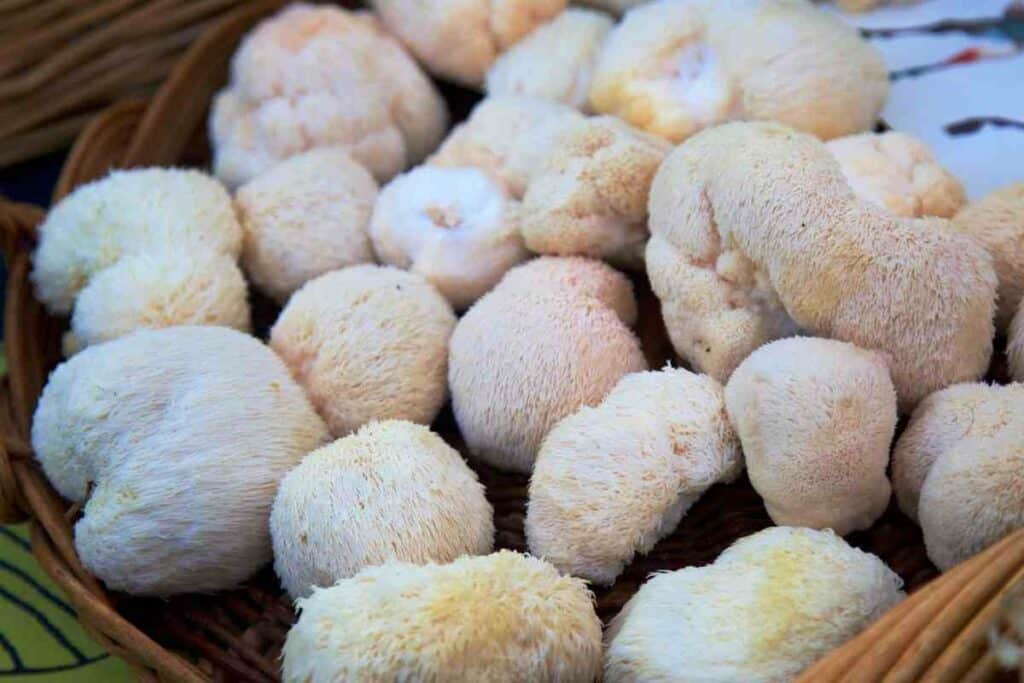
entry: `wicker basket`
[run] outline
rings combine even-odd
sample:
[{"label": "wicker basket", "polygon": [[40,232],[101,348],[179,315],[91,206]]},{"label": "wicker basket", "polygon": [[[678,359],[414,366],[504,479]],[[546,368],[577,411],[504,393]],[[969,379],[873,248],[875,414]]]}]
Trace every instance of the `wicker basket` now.
[{"label": "wicker basket", "polygon": [[212,23],[247,0],[42,0],[0,0],[0,167],[67,146],[90,119],[113,102],[154,92],[192,42]]},{"label": "wicker basket", "polygon": [[[294,614],[269,567],[240,589],[211,596],[180,596],[164,602],[109,593],[77,560],[71,530],[79,510],[55,494],[32,459],[29,444],[30,417],[49,371],[59,360],[59,342],[67,321],[51,318],[33,297],[28,276],[35,227],[44,214],[37,208],[0,202],[0,238],[11,267],[6,300],[7,349],[11,371],[0,395],[0,520],[32,516],[32,548],[45,570],[64,591],[87,631],[115,655],[125,658],[144,680],[278,680],[280,647]],[[1024,530],[941,577],[926,558],[919,530],[893,507],[871,530],[852,535],[849,541],[882,557],[905,581],[913,595],[854,640],[817,664],[805,676],[806,680],[914,680],[923,675],[933,680],[989,680],[996,675],[995,661],[986,648],[986,635],[1002,596],[1024,573]],[[243,32],[282,3],[275,0],[259,0],[241,8],[211,27],[192,47],[151,102],[131,101],[118,104],[93,120],[80,135],[64,168],[55,198],[115,167],[206,163],[205,124],[209,100],[226,78],[228,60]],[[714,487],[686,514],[677,530],[629,568],[611,588],[597,591],[598,612],[604,620],[614,615],[650,572],[708,563],[734,540],[771,524],[758,496],[746,481]],[[495,508],[498,546],[522,550],[527,479],[476,466]],[[657,363],[670,352],[654,298],[639,282],[643,325],[639,331],[651,361]],[[441,417],[435,428],[458,445],[450,412]],[[263,317],[273,320],[274,310],[264,303]]]}]

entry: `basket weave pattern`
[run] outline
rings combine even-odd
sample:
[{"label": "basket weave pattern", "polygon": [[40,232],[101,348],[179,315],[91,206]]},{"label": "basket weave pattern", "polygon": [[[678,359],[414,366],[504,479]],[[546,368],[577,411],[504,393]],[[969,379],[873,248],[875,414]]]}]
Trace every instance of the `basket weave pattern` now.
[{"label": "basket weave pattern", "polygon": [[[32,459],[29,438],[32,412],[49,372],[59,360],[59,342],[67,321],[51,318],[33,297],[28,275],[35,228],[44,215],[39,208],[0,201],[0,242],[10,265],[5,322],[10,373],[0,393],[0,522],[31,516],[33,550],[48,573],[64,591],[88,632],[112,653],[127,660],[143,680],[205,681],[210,680],[278,681],[280,645],[295,615],[269,567],[240,589],[211,596],[181,596],[165,602],[111,594],[81,566],[74,549],[72,527],[79,510],[55,494]],[[856,638],[814,666],[803,677],[806,681],[942,680],[989,680],[997,675],[996,662],[986,647],[987,631],[1004,593],[1024,574],[1024,532],[1019,532],[936,580],[937,572],[925,555],[919,530],[893,507],[871,530],[850,536],[850,542],[880,556],[903,578],[913,595]],[[204,127],[209,101],[226,78],[228,61],[239,39],[257,20],[282,4],[275,0],[259,0],[231,13],[198,39],[151,102],[126,100],[92,120],[78,139],[60,178],[55,199],[115,167],[205,163]],[[598,612],[605,621],[616,613],[650,572],[709,563],[731,542],[771,524],[758,495],[745,481],[715,487],[686,514],[676,532],[634,563],[611,588],[596,591]],[[475,465],[495,510],[498,547],[526,550],[523,529],[528,479]],[[671,352],[652,296],[640,286],[641,338],[654,368]],[[458,447],[458,436],[449,411],[434,427]]]},{"label": "basket weave pattern", "polygon": [[68,145],[91,118],[111,104],[127,98],[152,94],[197,37],[226,13],[245,4],[247,0],[137,0],[0,0],[0,166],[6,166]]}]

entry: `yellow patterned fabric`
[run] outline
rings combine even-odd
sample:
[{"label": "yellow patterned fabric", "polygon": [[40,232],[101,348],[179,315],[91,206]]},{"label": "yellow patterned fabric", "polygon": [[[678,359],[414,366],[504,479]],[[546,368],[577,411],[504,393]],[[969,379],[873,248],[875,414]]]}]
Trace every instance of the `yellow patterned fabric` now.
[{"label": "yellow patterned fabric", "polygon": [[123,662],[108,655],[83,632],[71,607],[35,560],[30,550],[26,525],[0,526],[0,683],[87,683],[92,682],[114,683],[133,680],[130,670]]}]

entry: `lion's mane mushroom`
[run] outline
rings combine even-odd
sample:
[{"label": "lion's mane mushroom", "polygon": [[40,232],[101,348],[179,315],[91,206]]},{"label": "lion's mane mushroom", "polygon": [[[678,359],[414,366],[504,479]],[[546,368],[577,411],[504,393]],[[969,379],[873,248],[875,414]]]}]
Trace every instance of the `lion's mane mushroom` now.
[{"label": "lion's mane mushroom", "polygon": [[965,204],[966,198],[962,184],[939,163],[927,146],[912,136],[905,133],[891,131],[883,133],[864,133],[837,138],[828,142],[826,146],[838,162],[851,188],[857,196],[900,216],[916,217],[931,216],[950,218]]},{"label": "lion's mane mushroom", "polygon": [[340,579],[351,577],[366,567],[393,561],[417,563],[450,562],[465,554],[488,554],[493,548],[494,529],[492,508],[485,498],[483,486],[456,451],[425,426],[395,420],[370,423],[352,434],[312,452],[281,481],[270,517],[276,571],[288,593],[294,598],[307,596],[313,588],[331,586]]},{"label": "lion's mane mushroom", "polygon": [[385,31],[373,13],[297,3],[264,21],[244,38],[232,60],[231,83],[215,97],[210,119],[215,174],[231,187],[238,186],[283,159],[315,147],[328,146],[344,147],[381,182],[429,155],[443,137],[448,121],[446,106],[436,89],[396,40]]},{"label": "lion's mane mushroom", "polygon": [[[551,259],[534,261],[512,269],[494,289],[476,302],[459,322],[452,335],[449,356],[449,381],[455,418],[472,455],[495,467],[529,473],[543,438],[555,423],[584,405],[597,405],[624,374],[647,369],[637,338],[620,318],[620,312],[636,314],[630,283],[622,275],[599,262],[565,258],[561,267],[551,267]],[[631,301],[633,307],[613,306],[613,302]]]},{"label": "lion's mane mushroom", "polygon": [[392,563],[370,568],[329,588],[315,590],[310,597],[298,601],[299,619],[289,632],[283,650],[283,678],[286,683],[351,680],[526,681],[541,683],[594,681],[601,671],[601,625],[584,581],[560,575],[554,567],[536,558],[508,551],[480,557],[466,556],[446,565]]},{"label": "lion's mane mushroom", "polygon": [[610,642],[605,655],[605,682],[618,683],[652,681],[714,681],[718,683],[754,683],[792,680],[806,666],[859,632],[902,598],[901,579],[877,557],[852,547],[832,532],[790,527],[773,527],[737,541],[711,565],[656,574],[644,584],[613,621],[607,635]]},{"label": "lion's mane mushroom", "polygon": [[560,255],[578,255],[605,259],[617,265],[634,269],[643,267],[643,252],[647,239],[648,195],[654,175],[671,147],[664,140],[634,130],[614,117],[597,117],[583,120],[569,127],[559,136],[542,167],[529,184],[523,203],[522,232],[526,246],[533,252]]},{"label": "lion's mane mushroom", "polygon": [[427,163],[447,167],[471,167],[480,168],[502,183],[513,198],[521,200],[533,175],[539,171],[556,139],[570,125],[583,119],[579,112],[565,105],[537,98],[509,96],[486,97],[475,107],[467,120],[455,127]]},{"label": "lion's mane mushroom", "polygon": [[915,410],[893,453],[893,484],[900,507],[908,516],[920,523],[929,557],[943,571],[977,553],[1013,529],[1024,526],[1024,487],[1020,474],[1024,465],[1024,385],[993,386],[974,383],[952,386],[928,396]]},{"label": "lion's mane mushroom", "polygon": [[67,499],[84,503],[82,518],[74,525],[75,545],[84,566],[113,589],[146,596],[229,589],[250,576],[272,558],[268,519],[279,479],[305,455],[328,439],[327,430],[282,362],[257,339],[228,328],[179,326],[160,330],[144,330],[84,350],[54,370],[42,394],[32,425],[32,448],[54,488]]},{"label": "lion's mane mushroom", "polygon": [[517,0],[495,3],[484,0],[465,0],[461,2],[446,0],[371,0],[371,4],[388,28],[432,74],[467,87],[478,88],[483,85],[487,72],[498,56],[565,9],[568,0]]},{"label": "lion's mane mushroom", "polygon": [[837,163],[820,141],[774,123],[731,123],[700,133],[670,153],[656,175],[650,194],[650,237],[645,262],[675,349],[697,368],[723,381],[748,354],[768,341],[792,334],[797,328],[888,353],[901,410],[908,411],[931,391],[961,381],[976,379],[987,369],[992,347],[995,277],[990,256],[972,239],[948,229],[946,220],[897,217],[854,196]]},{"label": "lion's mane mushroom", "polygon": [[421,166],[394,179],[381,191],[374,209],[370,230],[373,246],[381,261],[422,275],[446,297],[456,310],[464,310],[498,282],[507,270],[527,257],[520,233],[520,204],[510,197],[503,186],[480,169],[471,167],[451,168],[436,166]]},{"label": "lion's mane mushroom", "polygon": [[361,265],[333,271],[308,282],[292,296],[270,332],[270,345],[284,360],[328,424],[334,436],[343,436],[374,420],[399,419],[425,424],[431,423],[445,402],[448,344],[456,319],[448,302],[421,276],[391,267]]},{"label": "lion's mane mushroom", "polygon": [[377,185],[372,176],[344,150],[336,148],[319,148],[297,155],[277,164],[240,187],[235,195],[235,204],[244,231],[242,263],[249,276],[259,288],[281,303],[307,281],[332,270],[375,260],[368,232],[369,223],[377,195]]},{"label": "lion's mane mushroom", "polygon": [[245,283],[236,262],[241,246],[242,232],[224,187],[204,173],[188,170],[152,168],[116,172],[76,189],[51,210],[39,229],[39,243],[33,256],[32,280],[36,295],[52,314],[73,313],[70,333],[64,344],[70,353],[90,344],[112,339],[136,329],[193,324],[223,325],[247,331],[250,322]]},{"label": "lion's mane mushroom", "polygon": [[705,128],[730,120],[775,120],[826,139],[870,129],[875,121],[888,91],[888,74],[882,57],[850,25],[802,0],[657,0],[631,9],[609,35],[598,58],[589,97],[595,112],[618,115],[634,126],[678,142]]},{"label": "lion's mane mushroom", "polygon": [[884,356],[840,341],[798,337],[771,342],[751,353],[734,372],[724,391],[729,415],[741,441],[751,483],[764,500],[769,515],[776,524],[829,528],[842,535],[867,528],[885,511],[892,491],[886,475],[890,447],[897,420],[897,400]]},{"label": "lion's mane mushroom", "polygon": [[600,583],[611,583],[636,553],[647,553],[657,541],[672,532],[689,507],[715,482],[733,480],[743,468],[738,441],[726,414],[722,388],[713,378],[667,367],[661,371],[626,374],[599,406],[584,407],[557,423],[542,442],[531,478],[525,531],[531,552],[566,572]]},{"label": "lion's mane mushroom", "polygon": [[999,283],[996,317],[997,327],[1001,330],[1006,328],[1024,299],[1024,183],[1016,183],[995,191],[963,208],[953,219],[952,226],[960,231],[972,236],[986,248],[992,256]]},{"label": "lion's mane mushroom", "polygon": [[573,7],[564,11],[549,22],[537,28],[524,39],[496,59],[487,73],[486,90],[489,95],[524,95],[557,101],[580,110],[589,110],[589,87],[598,52],[613,23],[610,17],[600,12]]}]

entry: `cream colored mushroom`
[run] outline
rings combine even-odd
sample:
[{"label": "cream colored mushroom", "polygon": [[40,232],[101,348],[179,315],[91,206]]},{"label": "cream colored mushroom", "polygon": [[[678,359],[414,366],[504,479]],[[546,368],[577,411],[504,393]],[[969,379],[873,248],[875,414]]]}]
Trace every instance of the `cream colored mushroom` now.
[{"label": "cream colored mushroom", "polygon": [[738,441],[727,416],[721,387],[715,380],[680,369],[667,368],[657,372],[626,374],[598,406],[584,407],[557,423],[543,440],[531,478],[525,530],[531,552],[566,572],[603,584],[611,584],[636,553],[646,554],[657,541],[671,533],[690,506],[715,482],[732,480],[741,472],[743,464]]},{"label": "cream colored mushroom", "polygon": [[736,119],[778,121],[826,139],[870,129],[875,122],[888,91],[888,74],[882,57],[850,25],[802,0],[657,0],[632,8],[608,37],[599,55],[590,92],[591,104],[596,112],[617,115],[636,127],[678,142],[709,126]]},{"label": "cream colored mushroom", "polygon": [[567,0],[513,0],[509,2],[493,3],[486,0],[464,0],[457,2],[449,0],[372,0],[371,4],[391,32],[398,37],[413,54],[434,75],[475,89],[482,86],[488,70],[498,56],[566,8]]},{"label": "cream colored mushroom", "polygon": [[1009,325],[1014,314],[1024,298],[1024,183],[1017,183],[995,191],[977,201],[967,205],[953,219],[952,226],[960,231],[970,235],[983,245],[991,254],[999,281],[996,317],[997,328],[1003,330]]},{"label": "cream colored mushroom", "polygon": [[826,145],[837,161],[850,187],[857,196],[900,216],[914,217],[933,216],[951,218],[967,202],[961,182],[940,164],[928,147],[912,136],[905,133],[891,131],[884,133],[864,133],[833,139]]},{"label": "cream colored mushroom", "polygon": [[157,330],[142,330],[84,350],[52,372],[37,407],[32,426],[32,449],[52,485],[65,498],[83,504],[81,517],[74,525],[74,545],[84,566],[113,590],[156,596],[231,589],[272,559],[268,520],[278,482],[304,455],[327,440],[327,430],[280,359],[253,337],[227,328],[180,326]]},{"label": "cream colored mushroom", "polygon": [[885,358],[877,352],[866,351],[841,341],[796,337],[772,342],[751,353],[736,369],[725,388],[726,406],[741,441],[750,481],[765,503],[768,512],[775,524],[834,529],[840,535],[870,527],[886,509],[892,491],[886,475],[890,447],[897,420],[897,401]]},{"label": "cream colored mushroom", "polygon": [[612,19],[603,13],[586,9],[570,8],[562,12],[550,21],[540,26],[494,61],[487,73],[486,90],[489,95],[523,95],[553,100],[583,111],[590,109],[588,95],[595,62],[602,43],[613,25]]},{"label": "cream colored mushroom", "polygon": [[539,171],[556,139],[567,127],[583,118],[580,113],[568,106],[537,98],[508,96],[486,97],[475,107],[467,120],[453,128],[436,153],[428,159],[428,163],[448,167],[475,167],[483,170],[504,184],[513,199],[521,199],[533,175]]},{"label": "cream colored mushroom", "polygon": [[190,170],[151,168],[114,172],[102,179],[83,185],[56,204],[39,228],[39,243],[33,255],[32,281],[37,298],[54,314],[72,314],[71,331],[64,343],[68,352],[140,329],[178,325],[220,325],[248,330],[249,316],[246,286],[236,263],[241,246],[242,232],[225,189],[207,174]]},{"label": "cream colored mushroom", "polygon": [[[597,405],[625,373],[647,369],[637,338],[605,301],[586,292],[608,290],[601,280],[614,279],[620,290],[629,291],[629,282],[603,265],[598,269],[607,275],[595,277],[594,269],[579,258],[566,267],[576,270],[572,277],[583,286],[566,285],[565,270],[527,264],[511,270],[504,280],[482,298],[461,318],[452,335],[449,354],[449,381],[455,418],[471,454],[491,466],[519,472],[529,473],[543,438],[555,423],[584,405]],[[557,277],[542,277],[547,272]],[[623,294],[613,298],[621,302]]]},{"label": "cream colored mushroom", "polygon": [[374,420],[401,419],[424,424],[432,423],[448,395],[445,380],[449,339],[456,319],[447,301],[420,276],[390,267],[360,265],[328,273],[307,283],[292,296],[270,332],[270,346],[282,357],[336,437],[343,436]]},{"label": "cream colored mushroom", "polygon": [[480,557],[464,557],[446,565],[418,565],[393,563],[371,568],[298,601],[299,619],[289,632],[283,650],[283,678],[286,683],[353,680],[522,681],[545,683],[597,680],[601,669],[601,625],[584,581],[559,575],[555,568],[539,559],[507,551]]},{"label": "cream colored mushroom", "polygon": [[855,197],[832,156],[820,141],[775,123],[731,123],[701,133],[671,152],[654,178],[649,201],[651,238],[646,249],[646,266],[675,349],[696,368],[724,381],[744,358],[766,342],[803,330],[890,354],[890,369],[902,411],[908,412],[923,396],[950,384],[979,378],[987,369],[992,348],[995,275],[989,255],[974,240],[949,229],[948,220],[900,218]]},{"label": "cream colored mushroom", "polygon": [[476,167],[450,168],[434,166],[421,166],[392,180],[381,192],[374,210],[370,231],[376,253],[383,262],[420,274],[443,294],[456,310],[463,310],[494,286],[507,270],[528,256],[520,235],[520,204],[510,197],[502,185]]},{"label": "cream colored mushroom", "polygon": [[450,562],[463,555],[487,554],[492,551],[494,534],[493,511],[474,472],[468,468],[460,455],[427,427],[407,422],[392,420],[367,424],[354,433],[312,452],[282,480],[269,518],[276,572],[292,598],[308,596],[314,587],[327,587],[368,567],[394,561],[417,563]]},{"label": "cream colored mushroom", "polygon": [[609,627],[604,680],[610,683],[639,683],[649,681],[714,681],[718,683],[766,683],[791,680],[812,662],[858,633],[903,598],[900,578],[877,557],[850,546],[832,532],[790,527],[773,527],[737,541],[710,566],[655,574],[641,587]]},{"label": "cream colored mushroom", "polygon": [[332,270],[375,260],[368,232],[369,223],[377,193],[377,185],[372,176],[342,148],[319,148],[292,157],[275,165],[237,189],[235,204],[244,232],[242,263],[249,276],[259,288],[281,304],[307,281]]},{"label": "cream colored mushroom", "polygon": [[893,456],[893,484],[900,507],[908,516],[921,524],[929,557],[942,569],[948,568],[980,551],[1013,529],[1024,525],[1024,497],[1019,474],[1024,462],[1024,383],[1000,386],[980,384],[956,385],[934,393],[921,402],[897,443]]},{"label": "cream colored mushroom", "polygon": [[647,203],[651,183],[658,168],[671,147],[662,140],[634,130],[613,117],[597,117],[581,121],[567,128],[556,141],[539,173],[531,180],[523,202],[522,232],[526,246],[533,252],[560,255],[579,255],[604,259],[623,267],[637,269],[643,267],[643,252],[647,239]]},{"label": "cream colored mushroom", "polygon": [[432,83],[372,13],[296,3],[260,23],[243,39],[232,61],[231,82],[214,100],[209,123],[216,175],[232,188],[242,184],[282,160],[316,147],[333,146],[345,148],[381,182],[425,158],[437,145],[447,128],[447,107]]}]

